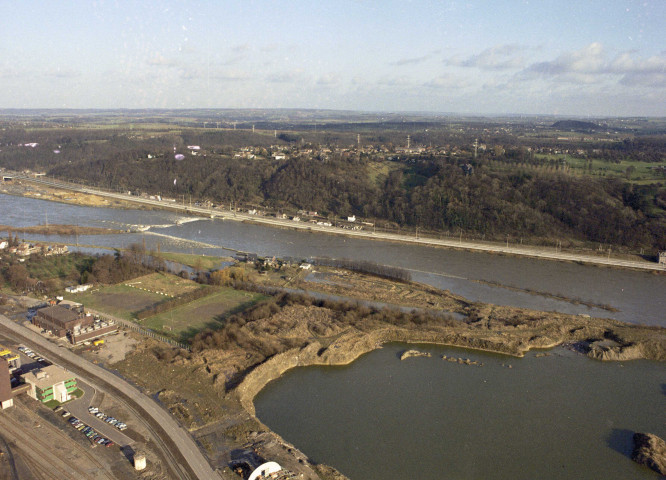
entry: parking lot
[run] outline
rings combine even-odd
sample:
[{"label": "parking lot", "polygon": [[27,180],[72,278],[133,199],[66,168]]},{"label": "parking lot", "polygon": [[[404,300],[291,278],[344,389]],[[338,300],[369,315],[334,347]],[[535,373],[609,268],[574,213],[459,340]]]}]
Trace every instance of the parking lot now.
[{"label": "parking lot", "polygon": [[72,400],[63,405],[64,409],[87,425],[91,427],[105,437],[111,440],[121,447],[134,444],[134,441],[117,428],[90,413],[89,408],[95,397],[95,391],[93,387],[78,379],[76,384],[85,393],[81,398]]}]

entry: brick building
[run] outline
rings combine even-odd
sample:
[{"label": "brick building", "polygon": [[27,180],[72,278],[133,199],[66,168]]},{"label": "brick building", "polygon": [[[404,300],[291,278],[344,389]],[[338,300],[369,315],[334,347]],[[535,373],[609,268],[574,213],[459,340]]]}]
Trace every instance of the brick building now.
[{"label": "brick building", "polygon": [[117,326],[113,321],[96,319],[92,315],[83,313],[83,306],[79,307],[71,306],[67,308],[61,305],[46,307],[39,310],[33,319],[33,324],[50,332],[58,338],[62,338],[66,337],[74,344],[97,338],[117,331]]}]

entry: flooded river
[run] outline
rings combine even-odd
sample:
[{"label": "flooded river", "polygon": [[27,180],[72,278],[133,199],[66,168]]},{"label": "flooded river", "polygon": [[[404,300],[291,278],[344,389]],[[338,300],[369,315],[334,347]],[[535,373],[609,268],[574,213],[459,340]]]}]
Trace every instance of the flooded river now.
[{"label": "flooded river", "polygon": [[[71,244],[125,247],[133,243],[145,242],[148,247],[156,250],[158,243],[162,250],[214,255],[231,255],[237,250],[273,256],[287,256],[305,259],[314,256],[367,260],[409,269],[414,280],[452,291],[472,300],[567,313],[581,313],[636,323],[666,326],[666,276],[651,273],[558,262],[452,250],[423,246],[397,244],[267,227],[230,221],[214,220],[165,211],[122,210],[76,206],[0,194],[0,223],[19,226],[45,224],[74,224],[146,231],[113,235],[48,236],[28,235],[31,239],[67,242]],[[599,305],[607,305],[619,310],[615,312],[556,299],[534,292],[544,292]],[[484,282],[493,282],[501,285],[490,285]]]}]

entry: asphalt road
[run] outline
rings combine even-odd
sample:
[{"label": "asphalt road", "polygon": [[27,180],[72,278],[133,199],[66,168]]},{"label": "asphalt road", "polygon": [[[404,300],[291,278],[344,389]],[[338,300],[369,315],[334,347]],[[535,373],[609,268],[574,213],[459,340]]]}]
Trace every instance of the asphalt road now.
[{"label": "asphalt road", "polygon": [[[68,368],[94,386],[98,387],[94,381],[95,377],[119,390],[132,402],[137,406],[139,411],[151,417],[164,431],[170,440],[178,449],[180,454],[173,459],[181,458],[185,461],[195,477],[201,480],[219,479],[220,477],[212,468],[190,435],[178,425],[171,415],[154,401],[140,392],[134,387],[120,378],[76,355],[65,348],[56,346],[38,334],[16,323],[5,316],[0,314],[0,327],[7,331],[9,336],[15,338],[18,342],[25,343],[31,348],[47,354],[49,359],[56,363],[62,362],[73,366]],[[181,465],[179,478],[192,478],[188,471]]]},{"label": "asphalt road", "polygon": [[63,408],[68,411],[74,416],[89,426],[93,428],[101,435],[111,440],[119,446],[134,446],[135,442],[129,437],[113,426],[101,420],[90,413],[88,409],[93,399],[95,392],[95,388],[78,378],[77,385],[84,393],[82,397],[72,400],[64,405]]},{"label": "asphalt road", "polygon": [[151,205],[156,207],[193,213],[210,217],[260,223],[269,225],[363,238],[416,244],[437,246],[494,253],[498,253],[562,261],[569,261],[626,268],[660,271],[666,271],[666,265],[652,262],[617,259],[609,256],[596,256],[562,252],[557,250],[533,247],[498,245],[450,239],[442,239],[378,232],[372,232],[368,230],[352,230],[282,219],[245,214],[237,212],[183,205],[176,202],[167,202],[86,187],[81,185],[43,177],[36,178],[25,174],[8,172],[16,178],[52,187],[111,198],[128,202]]}]

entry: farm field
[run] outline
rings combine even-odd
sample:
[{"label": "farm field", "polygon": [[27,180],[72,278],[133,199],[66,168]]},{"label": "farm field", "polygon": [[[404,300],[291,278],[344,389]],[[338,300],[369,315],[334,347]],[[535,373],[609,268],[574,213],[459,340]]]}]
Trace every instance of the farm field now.
[{"label": "farm field", "polygon": [[68,299],[81,303],[87,307],[114,315],[124,319],[134,321],[138,312],[156,305],[174,297],[202,288],[198,283],[179,277],[175,275],[160,273],[154,273],[115,285],[107,286],[84,293],[68,295]]},{"label": "farm field", "polygon": [[150,292],[159,293],[164,294],[169,297],[175,297],[201,288],[202,286],[191,280],[182,278],[175,275],[157,272],[124,282],[124,284],[133,288]]},{"label": "farm field", "polygon": [[179,253],[163,252],[159,255],[165,260],[180,263],[196,269],[207,270],[218,268],[223,262],[232,260],[228,257],[204,256],[195,254]]},{"label": "farm field", "polygon": [[69,300],[81,303],[86,307],[113,315],[131,321],[135,320],[135,313],[163,301],[168,297],[155,293],[145,291],[122,284],[118,284],[99,288],[88,292],[64,296]]},{"label": "farm field", "polygon": [[145,319],[139,323],[144,326],[182,341],[189,339],[204,328],[219,328],[225,318],[234,313],[241,311],[267,297],[260,294],[221,287],[211,290],[211,294],[183,305]]}]

